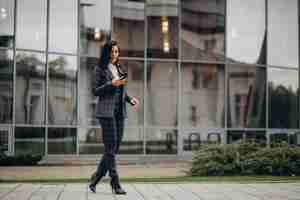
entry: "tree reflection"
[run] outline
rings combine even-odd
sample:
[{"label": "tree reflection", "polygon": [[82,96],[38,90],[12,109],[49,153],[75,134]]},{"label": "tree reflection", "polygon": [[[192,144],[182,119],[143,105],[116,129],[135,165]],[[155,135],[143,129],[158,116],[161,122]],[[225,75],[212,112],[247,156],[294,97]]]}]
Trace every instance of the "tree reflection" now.
[{"label": "tree reflection", "polygon": [[281,84],[277,86],[272,82],[269,85],[269,91],[270,97],[269,101],[270,109],[269,116],[269,127],[274,128],[297,128],[298,116],[298,104],[297,102],[299,89],[296,90],[298,91],[293,91],[292,87],[290,86],[287,87]]}]

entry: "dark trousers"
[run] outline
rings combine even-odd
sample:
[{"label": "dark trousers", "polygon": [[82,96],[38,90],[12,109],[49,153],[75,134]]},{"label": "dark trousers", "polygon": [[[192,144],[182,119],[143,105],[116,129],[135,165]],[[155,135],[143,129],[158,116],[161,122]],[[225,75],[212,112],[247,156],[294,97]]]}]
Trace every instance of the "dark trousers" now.
[{"label": "dark trousers", "polygon": [[[116,155],[119,151],[120,144],[122,140],[123,136],[124,124],[124,118],[122,117],[114,117],[110,118],[99,118],[99,122],[100,122],[102,128],[104,147],[104,153],[102,157],[101,161],[98,165],[96,173],[98,177],[102,177],[106,175],[108,171],[110,176],[112,180],[116,180],[116,182],[119,178],[117,170],[116,161]],[[119,115],[114,115],[117,116]]]}]

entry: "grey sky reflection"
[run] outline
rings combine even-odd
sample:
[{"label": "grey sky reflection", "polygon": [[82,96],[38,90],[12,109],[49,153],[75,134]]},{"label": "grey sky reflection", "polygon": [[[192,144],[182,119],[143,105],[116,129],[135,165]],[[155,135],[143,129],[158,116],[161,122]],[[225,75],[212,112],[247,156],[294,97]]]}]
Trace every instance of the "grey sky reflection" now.
[{"label": "grey sky reflection", "polygon": [[273,68],[269,68],[268,71],[268,78],[269,82],[271,82],[276,86],[282,85],[286,87],[287,88],[291,87],[292,88],[294,92],[298,89],[298,71],[294,70],[288,70]]},{"label": "grey sky reflection", "polygon": [[14,4],[12,0],[1,0],[0,3],[0,35],[12,35],[13,33],[13,17],[14,11],[13,13],[14,5]]},{"label": "grey sky reflection", "polygon": [[246,0],[230,0],[227,4],[227,28],[228,32],[227,37],[227,56],[232,59],[237,61],[249,63],[257,63],[263,42],[265,30],[265,6],[264,1],[260,0],[244,1]]},{"label": "grey sky reflection", "polygon": [[268,32],[268,55],[267,59],[269,65],[286,66],[298,68],[298,5],[297,0],[290,0],[286,1],[282,0],[268,0],[268,25],[269,23]]}]

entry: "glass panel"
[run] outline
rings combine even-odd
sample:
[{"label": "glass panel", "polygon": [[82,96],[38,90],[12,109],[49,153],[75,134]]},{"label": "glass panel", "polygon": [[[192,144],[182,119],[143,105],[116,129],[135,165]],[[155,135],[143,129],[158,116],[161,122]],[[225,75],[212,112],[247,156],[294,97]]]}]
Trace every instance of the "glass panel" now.
[{"label": "glass panel", "polygon": [[14,35],[14,1],[10,0],[1,0],[0,3],[0,47],[7,47],[11,48],[13,47]]},{"label": "glass panel", "polygon": [[11,51],[4,51],[0,50],[0,123],[12,123],[13,102],[13,52]]},{"label": "glass panel", "polygon": [[289,0],[289,2],[284,1],[280,0],[268,0],[268,55],[267,57],[269,65],[284,66],[293,67],[298,68],[299,62],[299,45],[298,16],[298,0]]},{"label": "glass panel", "polygon": [[11,128],[3,126],[0,126],[0,155],[4,154],[7,155],[10,153],[10,140],[11,142],[10,133]]},{"label": "glass panel", "polygon": [[143,125],[144,113],[144,104],[143,106],[144,100],[144,62],[142,61],[122,61],[121,64],[127,69],[128,73],[128,77],[127,92],[130,97],[134,97],[138,99],[140,103],[138,112],[135,111],[130,104],[127,103],[128,125],[130,126],[134,126]]},{"label": "glass panel", "polygon": [[73,0],[50,0],[50,8],[49,39],[49,51],[54,52],[60,52],[71,53],[75,54],[77,50],[77,29],[78,31],[77,22],[78,24],[77,15],[77,8],[78,2]]},{"label": "glass panel", "polygon": [[182,69],[182,106],[180,111],[181,115],[180,119],[183,127],[224,127],[224,109],[225,73],[223,65],[210,64],[188,63],[184,63],[181,65]]},{"label": "glass panel", "polygon": [[80,128],[78,129],[79,143],[79,153],[82,154],[103,154],[104,150],[104,146],[102,138],[102,130],[99,126],[99,128],[88,128],[90,129],[84,128]]},{"label": "glass panel", "polygon": [[269,98],[269,128],[297,128],[298,126],[299,115],[298,108],[299,103],[298,98],[299,85],[298,83],[299,79],[298,78],[299,72],[294,70],[287,70],[272,68],[268,68],[268,76]]},{"label": "glass panel", "polygon": [[246,127],[251,128],[265,128],[266,124],[265,122],[266,110],[265,102],[266,96],[266,72],[265,68],[242,66],[236,65],[232,65],[228,67],[228,81],[227,79],[228,87],[228,110],[227,115],[228,121],[227,123],[228,127],[235,127],[242,128]]},{"label": "glass panel", "polygon": [[[110,35],[111,23],[111,0],[80,0],[80,11],[79,9],[80,15],[80,48],[81,54],[87,55],[91,57],[99,57],[100,53],[99,51],[102,43],[106,41]],[[74,43],[75,45],[75,40]]]},{"label": "glass panel", "polygon": [[291,145],[296,147],[300,147],[300,131],[293,131],[291,135],[290,136],[290,141],[289,141]]},{"label": "glass panel", "polygon": [[224,144],[225,142],[225,133],[223,129],[209,128],[211,129],[189,129],[183,130],[183,150],[186,151],[193,151],[199,149],[202,145],[215,144]]},{"label": "glass panel", "polygon": [[229,62],[244,63],[251,63],[266,64],[266,29],[265,0],[254,0],[250,1],[236,0],[227,1],[227,28],[228,32],[227,36],[227,58]]},{"label": "glass panel", "polygon": [[77,64],[76,57],[71,56],[55,55],[49,55],[49,64],[48,62],[49,70],[49,84],[48,121],[49,124],[57,124],[67,125],[76,124],[77,102]]},{"label": "glass panel", "polygon": [[280,130],[275,129],[271,130],[268,130],[268,133],[270,145],[272,147],[276,147],[282,145],[290,145],[294,143],[296,145],[297,145],[295,136],[297,136],[297,131],[294,135],[294,131],[288,130]]},{"label": "glass panel", "polygon": [[35,0],[18,0],[17,13],[18,11],[17,18],[17,32],[16,37],[17,35],[16,42],[17,48],[29,49],[40,50],[45,50],[46,46],[46,26],[47,20],[46,16],[47,12],[47,0],[41,0],[37,1]]},{"label": "glass panel", "polygon": [[164,126],[169,126],[176,127],[178,123],[177,118],[177,110],[178,88],[178,76],[177,63],[161,62],[149,62],[147,66],[147,120],[149,125]]},{"label": "glass panel", "polygon": [[183,59],[199,60],[199,59],[211,61],[224,61],[224,55],[225,45],[224,41],[225,33],[225,0],[190,0],[188,1],[182,1],[182,19],[181,26],[182,30],[181,34],[182,56]]},{"label": "glass panel", "polygon": [[253,130],[244,131],[240,130],[242,131],[228,131],[227,134],[227,143],[230,144],[234,144],[243,142],[247,141],[250,142],[254,142],[263,145],[263,146],[267,144],[267,139],[265,131],[261,131]]},{"label": "glass panel", "polygon": [[152,58],[178,58],[178,36],[179,32],[178,27],[178,0],[168,0],[164,1],[150,0],[146,0],[147,4],[146,13],[148,22],[147,29],[148,36],[147,41],[148,42],[147,51],[148,56]]},{"label": "glass panel", "polygon": [[49,128],[48,131],[48,154],[75,154],[76,152],[76,128]]},{"label": "glass panel", "polygon": [[163,129],[147,128],[146,137],[146,154],[177,154],[178,149],[177,145],[178,131],[175,129]]},{"label": "glass panel", "polygon": [[17,64],[16,69],[17,74],[16,87],[16,123],[25,124],[44,124],[45,108],[46,75],[45,60],[45,55],[37,53],[29,52],[22,52],[17,52],[16,60]]},{"label": "glass panel", "polygon": [[[80,154],[103,154],[104,152],[104,146],[102,136],[102,129],[100,128],[92,128],[88,129],[79,129],[79,145],[80,143],[79,150]],[[120,147],[119,154],[142,154],[143,152],[143,139],[142,128],[129,128],[125,127],[124,132],[124,136],[121,143]]]},{"label": "glass panel", "polygon": [[80,105],[79,106],[80,111],[79,114],[80,120],[80,124],[85,125],[96,125],[98,124],[98,120],[96,118],[96,111],[97,97],[93,95],[92,91],[93,83],[95,78],[95,74],[94,71],[96,66],[97,68],[97,63],[100,61],[96,58],[88,57],[81,57],[80,63],[79,90]]},{"label": "glass panel", "polygon": [[15,153],[16,155],[25,154],[30,154],[30,155],[34,154],[38,154],[43,156],[45,153],[45,130],[44,128],[22,127],[16,127],[15,130]]},{"label": "glass panel", "polygon": [[145,4],[143,0],[136,1],[122,0],[114,0],[113,15],[113,26],[114,24],[113,30],[114,30],[113,34],[113,38],[118,41],[120,46],[122,50],[120,55],[128,57],[130,56],[135,57],[144,57],[144,44],[145,36],[144,32],[145,24],[145,16],[144,12]]}]

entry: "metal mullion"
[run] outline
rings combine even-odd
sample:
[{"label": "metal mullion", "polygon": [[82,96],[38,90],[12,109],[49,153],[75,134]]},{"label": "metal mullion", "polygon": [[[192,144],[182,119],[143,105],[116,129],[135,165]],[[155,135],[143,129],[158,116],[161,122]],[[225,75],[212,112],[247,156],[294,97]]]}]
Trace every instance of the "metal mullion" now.
[{"label": "metal mullion", "polygon": [[47,0],[46,23],[46,61],[46,80],[45,97],[45,123],[45,156],[48,156],[48,105],[49,85],[49,68],[48,70],[49,52],[49,31],[50,23],[49,25],[50,19],[50,0]]},{"label": "metal mullion", "polygon": [[14,36],[13,53],[13,90],[13,107],[12,120],[11,137],[11,152],[10,152],[13,156],[15,153],[15,133],[14,135],[15,128],[15,124],[16,108],[15,110],[16,104],[16,44],[17,26],[17,0],[15,0],[14,3]]},{"label": "metal mullion", "polygon": [[137,61],[144,61],[145,58],[143,57],[120,57],[119,60],[124,60]]},{"label": "metal mullion", "polygon": [[28,52],[33,53],[31,52],[43,54],[46,52],[42,50],[28,49],[20,48],[16,48],[17,52],[18,51]]},{"label": "metal mullion", "polygon": [[79,123],[80,119],[79,112],[80,114],[79,108],[80,102],[81,98],[80,100],[79,89],[80,89],[79,86],[80,68],[81,64],[80,59],[80,22],[80,0],[77,0],[77,68],[78,66],[77,75],[77,82],[76,80],[77,86],[77,90],[76,94],[77,102],[76,100],[77,104],[76,107],[77,111],[76,112],[77,116],[76,123],[77,126],[76,131],[76,155],[79,155]]},{"label": "metal mullion", "polygon": [[144,85],[144,95],[143,102],[144,100],[143,109],[143,155],[146,155],[146,137],[147,131],[146,133],[147,119],[147,94],[148,96],[147,89],[147,69],[148,61],[147,56],[148,50],[147,52],[148,42],[148,28],[147,9],[147,1],[145,1],[144,6],[144,45]]},{"label": "metal mullion", "polygon": [[227,125],[228,117],[227,119],[228,113],[228,102],[227,104],[228,98],[228,81],[227,83],[228,76],[227,71],[228,66],[227,53],[227,34],[228,30],[227,21],[227,9],[228,3],[227,5],[227,0],[225,0],[224,17],[224,23],[225,27],[224,36],[224,53],[225,57],[224,70],[224,91],[224,119],[223,123],[224,131],[224,143],[222,144],[226,144],[228,143],[227,139],[228,129]]},{"label": "metal mullion", "polygon": [[177,42],[178,50],[178,55],[176,64],[177,68],[177,114],[176,112],[177,118],[177,128],[176,126],[177,132],[177,137],[176,135],[177,141],[177,156],[181,155],[182,153],[182,139],[180,133],[182,132],[181,129],[181,105],[181,92],[182,94],[181,87],[181,60],[182,56],[181,43],[181,20],[181,1],[178,1],[177,5],[178,21],[177,27],[178,29],[178,44]]},{"label": "metal mullion", "polygon": [[72,57],[77,56],[77,54],[64,52],[49,51],[46,52],[49,54],[58,55],[72,56],[74,56]]},{"label": "metal mullion", "polygon": [[147,58],[149,61],[154,62],[179,62],[179,59],[175,59],[165,58]]},{"label": "metal mullion", "polygon": [[[300,85],[300,72],[299,67],[300,53],[299,48],[300,50],[300,37],[298,37],[298,88],[299,88]],[[300,111],[300,107],[299,103],[300,105],[299,98],[299,89],[298,90],[297,97],[297,109],[298,117],[297,122],[298,120],[297,125],[298,130],[300,127],[300,121],[299,117]],[[297,0],[298,7],[297,11],[298,15],[298,34],[299,36],[299,32],[300,28],[299,30],[300,20],[300,10],[299,12],[300,6],[300,2],[298,1]]]}]

